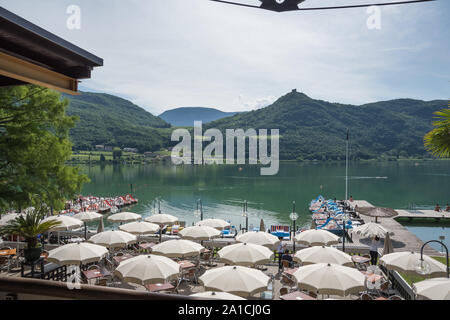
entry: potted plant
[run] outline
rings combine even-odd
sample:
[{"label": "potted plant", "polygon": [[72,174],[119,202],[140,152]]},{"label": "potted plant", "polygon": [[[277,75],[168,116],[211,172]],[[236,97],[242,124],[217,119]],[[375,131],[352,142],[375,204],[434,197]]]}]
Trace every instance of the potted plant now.
[{"label": "potted plant", "polygon": [[27,243],[27,248],[24,249],[24,256],[27,262],[32,262],[39,259],[42,252],[42,248],[37,237],[39,234],[43,234],[61,223],[57,221],[52,221],[42,222],[45,216],[48,211],[48,207],[44,205],[40,205],[39,207],[29,211],[29,212],[20,216],[15,219],[10,221],[4,226],[0,228],[0,235],[5,236],[19,236],[25,238],[25,242]]}]

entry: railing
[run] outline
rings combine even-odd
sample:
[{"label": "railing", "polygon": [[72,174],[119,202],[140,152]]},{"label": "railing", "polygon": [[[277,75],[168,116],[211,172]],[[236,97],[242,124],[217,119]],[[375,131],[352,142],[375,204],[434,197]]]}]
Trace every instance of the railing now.
[{"label": "railing", "polygon": [[29,299],[61,299],[110,300],[199,300],[199,298],[179,295],[154,293],[118,288],[99,286],[84,284],[80,284],[80,289],[69,289],[66,282],[51,281],[38,279],[34,279],[10,277],[0,277],[0,299],[16,299],[20,300]]},{"label": "railing", "polygon": [[398,292],[404,299],[409,300],[415,300],[415,294],[413,290],[409,284],[405,281],[397,271],[389,270],[387,270],[384,266],[380,265],[379,264],[380,269],[386,274],[388,275],[388,279],[391,283],[392,284],[392,288],[398,291]]}]

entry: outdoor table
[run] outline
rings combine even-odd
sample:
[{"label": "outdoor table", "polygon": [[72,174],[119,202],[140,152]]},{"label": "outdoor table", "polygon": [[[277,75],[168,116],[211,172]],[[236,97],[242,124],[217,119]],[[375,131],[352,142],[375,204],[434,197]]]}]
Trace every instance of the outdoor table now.
[{"label": "outdoor table", "polygon": [[16,255],[17,249],[13,248],[15,249],[4,250],[0,250],[0,256],[7,256]]},{"label": "outdoor table", "polygon": [[113,257],[113,260],[118,264],[123,261],[134,257],[130,254],[126,253],[125,254],[118,256],[117,255]]},{"label": "outdoor table", "polygon": [[302,292],[298,291],[294,291],[294,292],[289,293],[279,297],[282,300],[318,300]]},{"label": "outdoor table", "polygon": [[180,264],[182,269],[188,269],[194,267],[196,267],[194,266],[196,265],[191,262],[187,260],[182,260],[184,261],[179,261],[178,264]]},{"label": "outdoor table", "polygon": [[83,271],[83,274],[86,278],[88,280],[94,279],[102,277],[111,275],[111,273],[105,269],[101,269],[95,268],[97,269],[94,269]]},{"label": "outdoor table", "polygon": [[373,300],[390,300],[387,298],[383,297],[379,297],[375,299]]},{"label": "outdoor table", "polygon": [[171,291],[176,288],[171,284],[169,283],[158,283],[156,284],[151,284],[145,285],[145,287],[148,291],[152,292],[165,291]]},{"label": "outdoor table", "polygon": [[153,243],[140,243],[139,246],[141,249],[147,250],[151,248],[156,244],[152,242]]},{"label": "outdoor table", "polygon": [[353,255],[351,258],[354,263],[357,263],[362,264],[366,263],[370,261],[370,258],[360,256],[356,255]]},{"label": "outdoor table", "polygon": [[366,271],[361,271],[366,277],[367,281],[372,282],[370,283],[375,283],[375,282],[380,280],[384,278],[384,276],[382,275],[371,273],[370,273]]},{"label": "outdoor table", "polygon": [[286,274],[290,277],[292,277],[294,273],[299,269],[297,268],[288,268],[284,270],[285,275]]}]

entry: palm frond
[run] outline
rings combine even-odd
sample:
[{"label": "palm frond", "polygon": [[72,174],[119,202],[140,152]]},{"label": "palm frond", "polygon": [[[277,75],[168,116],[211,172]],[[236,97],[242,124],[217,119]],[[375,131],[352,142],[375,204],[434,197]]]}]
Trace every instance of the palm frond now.
[{"label": "palm frond", "polygon": [[450,158],[450,108],[447,108],[434,113],[436,121],[433,122],[434,129],[427,133],[424,138],[424,145],[427,150],[432,154],[437,157],[442,158]]}]

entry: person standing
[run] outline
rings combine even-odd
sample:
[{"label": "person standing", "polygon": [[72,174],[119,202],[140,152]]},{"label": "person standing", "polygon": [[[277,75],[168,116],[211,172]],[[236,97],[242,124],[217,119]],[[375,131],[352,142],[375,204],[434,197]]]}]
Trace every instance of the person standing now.
[{"label": "person standing", "polygon": [[377,264],[378,254],[378,250],[381,246],[381,242],[379,237],[377,236],[375,236],[372,240],[371,244],[370,249],[371,265],[375,265]]},{"label": "person standing", "polygon": [[280,242],[277,249],[278,256],[279,268],[279,273],[282,268],[282,257],[284,250],[284,249],[286,245],[282,243],[283,238],[282,237],[278,237],[278,238],[280,241]]}]

